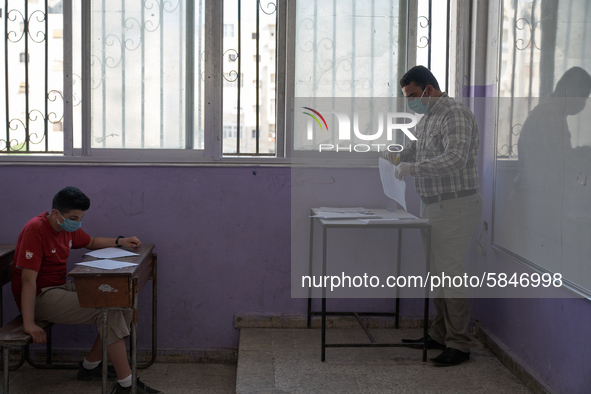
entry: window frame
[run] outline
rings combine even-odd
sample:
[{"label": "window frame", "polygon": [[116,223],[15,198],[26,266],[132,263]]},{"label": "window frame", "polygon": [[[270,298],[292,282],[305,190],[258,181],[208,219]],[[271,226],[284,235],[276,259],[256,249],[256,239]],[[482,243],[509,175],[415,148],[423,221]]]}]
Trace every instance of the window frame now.
[{"label": "window frame", "polygon": [[[74,56],[73,39],[73,13],[72,0],[63,0],[63,50],[64,104],[63,127],[64,138],[63,153],[48,153],[42,152],[12,153],[0,152],[0,164],[43,163],[65,164],[69,163],[154,164],[160,163],[170,165],[239,163],[250,164],[279,164],[285,162],[284,145],[286,129],[285,125],[286,81],[294,79],[293,68],[287,69],[285,62],[287,57],[284,52],[290,50],[286,45],[281,45],[279,40],[286,40],[287,8],[292,4],[295,20],[295,0],[277,0],[278,24],[277,40],[276,119],[275,133],[276,137],[276,156],[230,156],[222,154],[223,126],[222,100],[223,96],[223,43],[224,33],[223,14],[223,2],[212,0],[186,1],[186,14],[194,20],[197,5],[203,4],[205,25],[204,30],[209,36],[204,36],[204,97],[202,110],[204,119],[204,148],[163,149],[92,148],[91,97],[91,26],[92,5],[86,1],[81,3],[81,22],[82,102],[81,148],[74,148],[73,139],[73,60]],[[194,93],[196,75],[189,75],[186,79],[186,97],[191,97],[186,103],[185,126],[185,135],[193,134],[195,98]],[[192,70],[198,54],[194,53],[195,26],[192,22],[187,28],[186,60],[187,70]]]},{"label": "window frame", "polygon": [[[224,59],[223,48],[224,30],[222,1],[210,0],[186,1],[187,13],[194,16],[195,7],[202,2],[205,22],[205,30],[210,36],[204,38],[204,103],[202,108],[204,120],[204,149],[131,149],[91,148],[91,92],[90,81],[91,21],[92,5],[86,1],[81,3],[82,25],[81,40],[82,76],[82,118],[82,148],[73,148],[72,84],[73,62],[72,0],[63,0],[63,50],[64,100],[71,104],[65,105],[63,122],[64,144],[63,153],[49,153],[5,154],[0,151],[0,164],[45,163],[64,164],[68,163],[142,165],[162,164],[167,165],[234,165],[238,164],[253,165],[270,165],[297,164],[299,158],[304,163],[309,159],[315,159],[314,152],[293,150],[293,137],[295,85],[296,11],[296,0],[276,0],[277,12],[276,94],[275,98],[276,122],[274,130],[276,146],[275,156],[229,156],[223,154],[223,65]],[[416,31],[409,28],[404,37],[407,43],[406,61],[402,67],[410,67],[415,60]],[[406,0],[406,26],[416,18],[417,0]],[[193,125],[193,114],[187,109],[185,127]],[[193,67],[196,54],[190,56],[187,51],[187,65]],[[374,160],[373,155],[368,155],[367,164]],[[195,87],[192,79],[190,89]]]}]

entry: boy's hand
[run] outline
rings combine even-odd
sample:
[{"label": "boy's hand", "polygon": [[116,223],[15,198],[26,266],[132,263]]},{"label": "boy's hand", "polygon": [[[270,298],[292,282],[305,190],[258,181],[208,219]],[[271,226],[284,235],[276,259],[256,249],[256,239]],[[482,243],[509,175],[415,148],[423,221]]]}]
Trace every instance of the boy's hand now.
[{"label": "boy's hand", "polygon": [[40,344],[44,344],[47,340],[46,334],[44,330],[36,324],[32,324],[30,327],[26,325],[23,326],[25,333],[30,334],[32,337],[33,343]]},{"label": "boy's hand", "polygon": [[139,239],[135,236],[132,237],[119,239],[118,244],[124,247],[132,248],[137,249],[141,246],[141,243]]}]

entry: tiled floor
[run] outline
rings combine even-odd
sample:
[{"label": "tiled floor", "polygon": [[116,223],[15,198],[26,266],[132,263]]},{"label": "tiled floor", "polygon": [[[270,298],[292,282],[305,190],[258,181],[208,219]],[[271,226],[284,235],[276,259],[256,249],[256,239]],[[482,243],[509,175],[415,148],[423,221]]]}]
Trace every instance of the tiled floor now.
[{"label": "tiled floor", "polygon": [[[241,329],[237,382],[237,392],[241,394],[252,393],[424,393],[472,394],[477,393],[532,393],[513,375],[474,337],[470,361],[455,367],[437,367],[430,363],[422,363],[422,350],[405,348],[330,348],[326,350],[326,362],[320,362],[320,329]],[[400,338],[413,338],[422,336],[421,329],[371,329],[372,333],[378,342],[400,342]],[[369,342],[361,329],[328,329],[326,342]],[[441,350],[429,350],[428,358],[436,356]]]},{"label": "tiled floor", "polygon": [[[248,329],[242,328],[237,368],[236,364],[174,363],[156,363],[148,369],[139,371],[140,378],[147,384],[168,394],[201,393],[238,393],[242,394],[261,393],[391,393],[462,394],[489,393],[526,394],[532,393],[494,357],[490,351],[474,338],[470,361],[455,367],[442,368],[421,361],[422,351],[417,349],[401,348],[329,348],[326,352],[326,362],[320,362],[320,329]],[[101,381],[83,382],[76,380],[76,370],[39,370],[26,365],[10,373],[10,393],[17,394],[101,393]],[[378,342],[397,342],[406,337],[414,338],[422,335],[421,329],[371,329],[372,333]],[[367,338],[360,328],[336,328],[327,330],[327,342],[367,342]],[[429,350],[429,357],[437,356],[440,350]]]},{"label": "tiled floor", "polygon": [[[163,391],[167,394],[186,394],[199,393],[224,394],[235,393],[236,364],[215,364],[195,363],[191,364],[173,363],[156,363],[149,368],[138,371],[138,375],[142,381],[152,387]],[[35,369],[26,364],[16,371],[10,372],[10,394],[60,394],[64,393],[75,394],[101,394],[101,381],[77,381],[76,376],[76,370],[41,370]]]}]

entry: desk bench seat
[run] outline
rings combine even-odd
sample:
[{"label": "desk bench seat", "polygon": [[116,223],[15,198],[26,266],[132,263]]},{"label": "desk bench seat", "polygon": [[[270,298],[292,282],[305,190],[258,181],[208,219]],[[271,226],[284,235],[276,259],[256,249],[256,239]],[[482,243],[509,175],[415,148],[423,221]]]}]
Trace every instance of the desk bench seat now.
[{"label": "desk bench seat", "polygon": [[[32,339],[31,335],[24,332],[22,315],[19,315],[0,329],[0,346],[6,347],[11,346],[24,346],[32,343]],[[46,331],[52,327],[53,323],[41,321],[43,322],[36,322],[37,325]]]},{"label": "desk bench seat", "polygon": [[[25,357],[25,353],[24,348],[21,354],[21,359],[19,363],[11,368],[9,365],[9,351],[11,346],[19,346],[23,347],[32,343],[32,339],[31,335],[24,332],[22,315],[19,315],[7,324],[0,328],[0,346],[2,346],[3,373],[4,381],[3,393],[8,394],[9,390],[8,386],[9,380],[9,370],[19,368],[24,363]],[[35,323],[40,327],[46,331],[51,330],[53,323],[42,321]],[[49,332],[48,338],[49,340],[51,334]]]}]

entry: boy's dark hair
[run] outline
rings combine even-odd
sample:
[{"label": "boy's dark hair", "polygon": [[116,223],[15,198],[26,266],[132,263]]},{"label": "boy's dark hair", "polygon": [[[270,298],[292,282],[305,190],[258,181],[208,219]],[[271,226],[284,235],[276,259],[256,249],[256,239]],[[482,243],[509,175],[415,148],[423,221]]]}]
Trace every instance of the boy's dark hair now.
[{"label": "boy's dark hair", "polygon": [[591,90],[591,76],[585,70],[580,67],[572,67],[564,73],[564,74],[557,83],[553,95],[562,97],[566,96],[571,97],[579,97],[584,98],[589,97]]},{"label": "boy's dark hair", "polygon": [[429,85],[432,85],[435,89],[440,90],[439,84],[434,76],[429,69],[423,66],[415,66],[408,70],[403,76],[400,80],[401,89],[408,85],[414,82],[418,86],[423,90]]},{"label": "boy's dark hair", "polygon": [[75,187],[69,186],[64,188],[57,192],[53,199],[52,205],[52,209],[56,209],[63,213],[67,213],[72,210],[76,210],[87,211],[90,206],[90,200],[82,191]]}]

